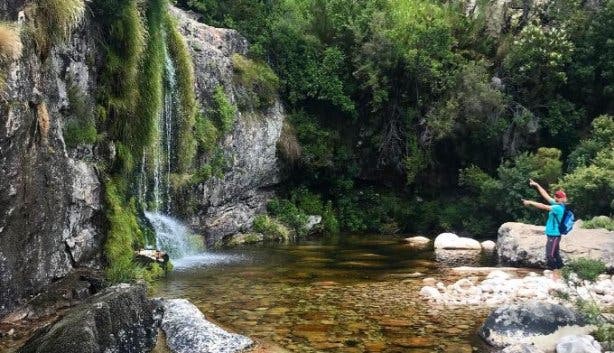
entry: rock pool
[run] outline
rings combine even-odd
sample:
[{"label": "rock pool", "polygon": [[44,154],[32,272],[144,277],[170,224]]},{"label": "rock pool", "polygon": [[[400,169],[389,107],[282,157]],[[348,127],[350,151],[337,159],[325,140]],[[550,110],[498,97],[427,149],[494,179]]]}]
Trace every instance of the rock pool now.
[{"label": "rock pool", "polygon": [[453,280],[445,264],[436,261],[433,252],[412,250],[398,238],[346,236],[338,238],[304,242],[288,245],[275,244],[212,252],[176,262],[174,271],[154,288],[153,295],[174,298],[187,298],[200,308],[207,318],[228,329],[250,337],[265,344],[271,343],[293,352],[486,352],[488,348],[476,337],[475,332],[488,314],[490,309],[430,307],[418,294],[424,277],[432,276],[445,280],[448,275]]}]

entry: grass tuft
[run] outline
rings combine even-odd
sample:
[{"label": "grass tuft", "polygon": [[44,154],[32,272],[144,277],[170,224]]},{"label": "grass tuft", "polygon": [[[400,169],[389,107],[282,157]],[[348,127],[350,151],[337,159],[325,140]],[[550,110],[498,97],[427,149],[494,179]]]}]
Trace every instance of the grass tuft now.
[{"label": "grass tuft", "polygon": [[23,46],[22,44],[18,27],[12,24],[0,22],[0,61],[17,60],[21,57]]},{"label": "grass tuft", "polygon": [[279,78],[267,64],[251,60],[239,54],[235,53],[231,58],[235,73],[235,80],[244,86],[248,91],[248,95],[247,100],[240,105],[242,109],[250,108],[255,109],[262,109],[270,106],[274,101],[277,96],[277,92],[280,84]]},{"label": "grass tuft", "polygon": [[295,131],[292,125],[286,120],[284,120],[282,128],[280,137],[277,144],[277,149],[283,159],[291,164],[296,164],[300,160],[302,149],[299,142]]},{"label": "grass tuft", "polygon": [[30,24],[30,31],[40,55],[46,56],[52,44],[63,42],[69,39],[72,32],[81,22],[84,18],[86,6],[84,0],[37,0],[26,9],[27,15],[34,20]]}]

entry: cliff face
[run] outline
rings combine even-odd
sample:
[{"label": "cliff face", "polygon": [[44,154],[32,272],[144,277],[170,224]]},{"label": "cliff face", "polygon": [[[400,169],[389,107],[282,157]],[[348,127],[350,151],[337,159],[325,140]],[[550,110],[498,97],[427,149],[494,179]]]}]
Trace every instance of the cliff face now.
[{"label": "cliff face", "polygon": [[[279,100],[275,100],[267,109],[249,109],[237,112],[236,122],[231,133],[224,137],[221,147],[227,167],[222,177],[213,177],[190,190],[190,194],[184,196],[192,199],[191,203],[195,206],[195,212],[187,217],[192,228],[199,233],[204,234],[209,245],[217,243],[225,236],[235,233],[250,226],[256,213],[264,211],[267,201],[271,195],[269,188],[280,181],[279,163],[276,153],[276,145],[281,133],[284,116],[283,108]],[[216,28],[200,23],[191,15],[178,9],[173,9],[173,14],[178,20],[181,32],[185,37],[194,61],[198,99],[203,107],[209,106],[215,88],[221,85],[235,106],[245,93],[245,88],[235,81],[231,56],[236,53],[247,54],[248,43],[239,33],[233,30]]]},{"label": "cliff face", "polygon": [[[98,33],[92,20],[86,18],[66,43],[53,46],[46,55],[40,55],[24,30],[28,19],[23,13],[24,1],[16,0],[0,4],[0,18],[9,21],[21,20],[23,51],[20,59],[2,64],[6,74],[6,85],[0,93],[0,317],[56,279],[65,276],[77,267],[100,268],[104,266],[102,251],[106,236],[106,222],[101,170],[112,163],[114,147],[104,138],[96,144],[67,148],[62,132],[67,121],[80,114],[93,115],[101,52],[96,40]],[[283,119],[283,108],[276,100],[268,109],[238,112],[233,129],[223,139],[221,149],[227,164],[223,177],[214,177],[190,189],[183,197],[191,202],[193,209],[187,220],[197,233],[206,235],[210,245],[228,234],[250,226],[255,213],[262,210],[271,192],[265,189],[279,182],[278,161],[275,154]],[[198,22],[180,10],[172,8],[190,48],[195,63],[197,97],[205,110],[210,104],[214,90],[218,85],[222,86],[233,104],[245,89],[235,82],[231,58],[232,53],[247,53],[248,42],[235,31],[210,27]],[[207,156],[199,156],[199,163],[205,163]]]},{"label": "cliff face", "polygon": [[[82,26],[67,44],[53,48],[44,60],[35,52],[33,44],[24,40],[23,54],[19,60],[7,64],[6,86],[0,97],[0,315],[11,309],[22,299],[35,293],[55,279],[65,276],[74,268],[80,266],[101,267],[102,221],[101,186],[93,164],[85,158],[72,158],[66,148],[62,134],[62,130],[69,101],[66,91],[70,85],[77,87],[84,97],[91,99],[94,86],[95,68],[87,65],[88,58],[95,54],[95,46],[88,26]],[[16,2],[8,7],[14,15]],[[21,28],[25,26],[22,15]],[[6,12],[3,18],[10,18]]]}]

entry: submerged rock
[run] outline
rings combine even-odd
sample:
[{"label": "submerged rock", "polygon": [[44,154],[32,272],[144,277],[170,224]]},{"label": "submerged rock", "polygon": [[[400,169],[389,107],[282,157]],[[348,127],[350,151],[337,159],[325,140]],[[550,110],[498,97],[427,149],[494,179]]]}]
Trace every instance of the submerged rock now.
[{"label": "submerged rock", "polygon": [[404,241],[407,242],[410,247],[414,249],[427,249],[431,243],[431,239],[428,238],[423,236],[415,236],[413,237],[405,238]]},{"label": "submerged rock", "polygon": [[519,343],[525,343],[534,344],[537,348],[548,351],[554,350],[557,340],[570,333],[583,334],[587,333],[592,329],[579,314],[561,305],[532,301],[520,304],[504,306],[495,309],[488,317],[477,333],[490,345],[501,347]]},{"label": "submerged rock", "polygon": [[253,345],[253,341],[247,337],[240,335],[227,332],[214,324],[207,321],[202,313],[198,308],[185,299],[162,300],[164,311],[161,323],[161,328],[165,331],[168,348],[174,353],[231,353],[243,351]]},{"label": "submerged rock", "polygon": [[95,353],[118,352],[135,353],[148,352],[155,346],[157,331],[157,321],[154,316],[155,306],[151,301],[146,298],[146,290],[144,286],[121,284],[106,289],[68,312],[63,318],[54,324],[39,330],[35,334],[23,347],[19,349],[17,353]]}]

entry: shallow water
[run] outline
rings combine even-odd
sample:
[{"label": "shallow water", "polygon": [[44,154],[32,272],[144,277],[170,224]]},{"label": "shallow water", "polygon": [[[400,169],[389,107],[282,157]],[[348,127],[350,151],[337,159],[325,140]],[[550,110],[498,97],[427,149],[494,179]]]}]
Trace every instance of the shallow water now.
[{"label": "shallow water", "polygon": [[154,295],[168,297],[182,297],[190,299],[211,320],[230,330],[246,335],[265,343],[273,343],[293,352],[484,352],[488,349],[474,334],[488,313],[487,309],[464,308],[458,309],[432,308],[417,294],[422,286],[422,278],[430,276],[443,280],[447,276],[446,265],[436,262],[433,252],[416,252],[396,238],[342,236],[341,238],[306,242],[292,245],[270,245],[209,253],[176,262],[174,271],[154,288]]}]

